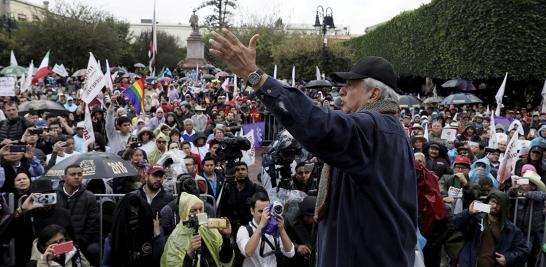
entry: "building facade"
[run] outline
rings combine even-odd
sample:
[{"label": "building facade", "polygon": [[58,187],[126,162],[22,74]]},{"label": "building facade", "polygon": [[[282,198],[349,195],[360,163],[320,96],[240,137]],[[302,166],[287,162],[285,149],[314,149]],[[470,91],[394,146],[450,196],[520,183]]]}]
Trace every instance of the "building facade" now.
[{"label": "building facade", "polygon": [[4,16],[9,17],[18,21],[30,21],[34,20],[38,18],[42,18],[44,13],[49,10],[49,1],[43,1],[43,5],[38,5],[24,1],[20,0],[0,0],[0,14]]}]

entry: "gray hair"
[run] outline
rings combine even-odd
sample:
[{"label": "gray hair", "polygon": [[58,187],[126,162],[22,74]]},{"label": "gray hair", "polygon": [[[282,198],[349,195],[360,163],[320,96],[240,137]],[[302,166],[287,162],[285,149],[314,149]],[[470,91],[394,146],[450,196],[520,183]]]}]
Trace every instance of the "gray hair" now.
[{"label": "gray hair", "polygon": [[193,125],[193,121],[190,119],[185,119],[183,122],[184,125],[191,124]]},{"label": "gray hair", "polygon": [[391,87],[387,85],[382,82],[372,78],[366,78],[362,80],[364,81],[364,87],[366,90],[370,90],[374,88],[379,88],[381,91],[381,96],[379,100],[391,100],[397,102],[395,103],[399,103],[399,97],[400,97]]}]

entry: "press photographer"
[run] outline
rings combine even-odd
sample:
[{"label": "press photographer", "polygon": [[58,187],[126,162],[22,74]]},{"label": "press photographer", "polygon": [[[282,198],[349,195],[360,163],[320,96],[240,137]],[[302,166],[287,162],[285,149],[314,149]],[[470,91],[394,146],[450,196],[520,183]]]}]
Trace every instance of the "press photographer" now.
[{"label": "press photographer", "polygon": [[166,243],[164,252],[161,259],[161,266],[171,267],[172,266],[212,266],[231,265],[233,257],[233,250],[230,243],[230,239],[232,230],[229,220],[212,220],[204,219],[208,216],[204,212],[204,208],[203,201],[193,195],[184,192],[180,196],[179,206],[180,218],[185,218],[179,222]]},{"label": "press photographer", "polygon": [[294,246],[285,229],[282,204],[278,203],[270,204],[267,195],[259,192],[251,198],[251,211],[253,218],[251,222],[238,230],[237,235],[237,244],[239,249],[245,256],[243,266],[247,267],[254,266],[258,267],[277,266],[278,260],[276,259],[281,259],[283,255],[287,257],[292,258],[295,254]]}]

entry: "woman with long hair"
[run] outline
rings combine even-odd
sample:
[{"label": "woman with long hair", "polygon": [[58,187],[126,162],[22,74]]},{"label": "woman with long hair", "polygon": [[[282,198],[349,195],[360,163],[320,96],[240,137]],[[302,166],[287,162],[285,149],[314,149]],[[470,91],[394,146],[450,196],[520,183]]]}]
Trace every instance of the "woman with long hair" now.
[{"label": "woman with long hair", "polygon": [[64,228],[56,224],[52,224],[47,226],[39,233],[38,238],[34,240],[32,247],[32,255],[29,264],[26,266],[34,266],[43,267],[47,266],[82,267],[90,267],[90,264],[78,247],[74,243],[72,250],[55,256],[55,246],[65,242],[70,241],[69,236]]}]

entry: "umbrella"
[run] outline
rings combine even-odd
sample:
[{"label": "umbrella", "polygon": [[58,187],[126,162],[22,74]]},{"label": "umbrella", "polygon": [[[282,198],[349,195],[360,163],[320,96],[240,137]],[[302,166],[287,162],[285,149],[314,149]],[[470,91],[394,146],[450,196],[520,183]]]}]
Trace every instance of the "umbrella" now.
[{"label": "umbrella", "polygon": [[78,70],[72,74],[72,77],[78,77],[83,76],[85,75],[87,70],[85,69],[81,69],[79,70]]},{"label": "umbrella", "polygon": [[310,80],[305,86],[305,88],[316,88],[329,87],[333,87],[333,86],[329,81],[325,80]]},{"label": "umbrella", "polygon": [[210,74],[203,74],[201,78],[204,79],[210,80],[211,79],[215,79],[216,77],[214,75]]},{"label": "umbrella", "polygon": [[89,179],[98,178],[111,178],[135,176],[139,175],[138,171],[133,167],[131,163],[114,154],[102,152],[91,152],[87,153],[84,153],[73,156],[66,159],[57,164],[47,171],[43,178],[57,179],[63,176],[65,168],[70,165],[77,164],[83,169],[83,178]]},{"label": "umbrella", "polygon": [[399,99],[399,106],[402,107],[407,107],[420,106],[422,102],[421,100],[414,96],[410,95],[401,95]]},{"label": "umbrella", "polygon": [[10,66],[3,68],[0,72],[0,74],[7,76],[15,76],[20,77],[27,73],[27,69],[23,67],[19,66]]},{"label": "umbrella", "polygon": [[209,70],[211,69],[215,69],[215,66],[214,66],[210,64],[206,64],[202,66],[200,66],[201,69],[205,69]]},{"label": "umbrella", "polygon": [[224,71],[221,71],[215,74],[216,79],[217,78],[226,77],[229,75],[228,73]]},{"label": "umbrella", "polygon": [[152,83],[158,79],[155,77],[148,77],[145,79],[145,83],[151,84]]},{"label": "umbrella", "polygon": [[137,68],[143,68],[147,67],[143,64],[141,63],[138,63],[134,64],[134,67]]},{"label": "umbrella", "polygon": [[444,98],[445,97],[437,96],[433,96],[428,98],[423,101],[424,104],[433,104],[440,103]]},{"label": "umbrella", "polygon": [[166,76],[161,78],[160,77],[159,81],[164,82],[169,82],[173,79],[169,77],[167,77]]},{"label": "umbrella", "polygon": [[454,79],[448,81],[443,84],[442,83],[442,87],[447,88],[456,88],[461,91],[475,91],[476,89],[472,83],[473,82],[462,79]]},{"label": "umbrella", "polygon": [[123,74],[128,73],[127,69],[122,67],[113,67],[110,69],[111,73],[119,72],[117,73],[119,74]]},{"label": "umbrella", "polygon": [[476,96],[470,93],[457,93],[449,96],[444,99],[441,103],[442,105],[446,105],[455,104],[455,105],[460,104],[469,104],[482,103],[483,101]]},{"label": "umbrella", "polygon": [[25,102],[18,107],[19,113],[21,115],[25,114],[31,111],[39,111],[41,112],[46,111],[55,114],[59,115],[68,113],[68,111],[60,104],[56,102],[48,100],[33,100],[31,101]]}]

